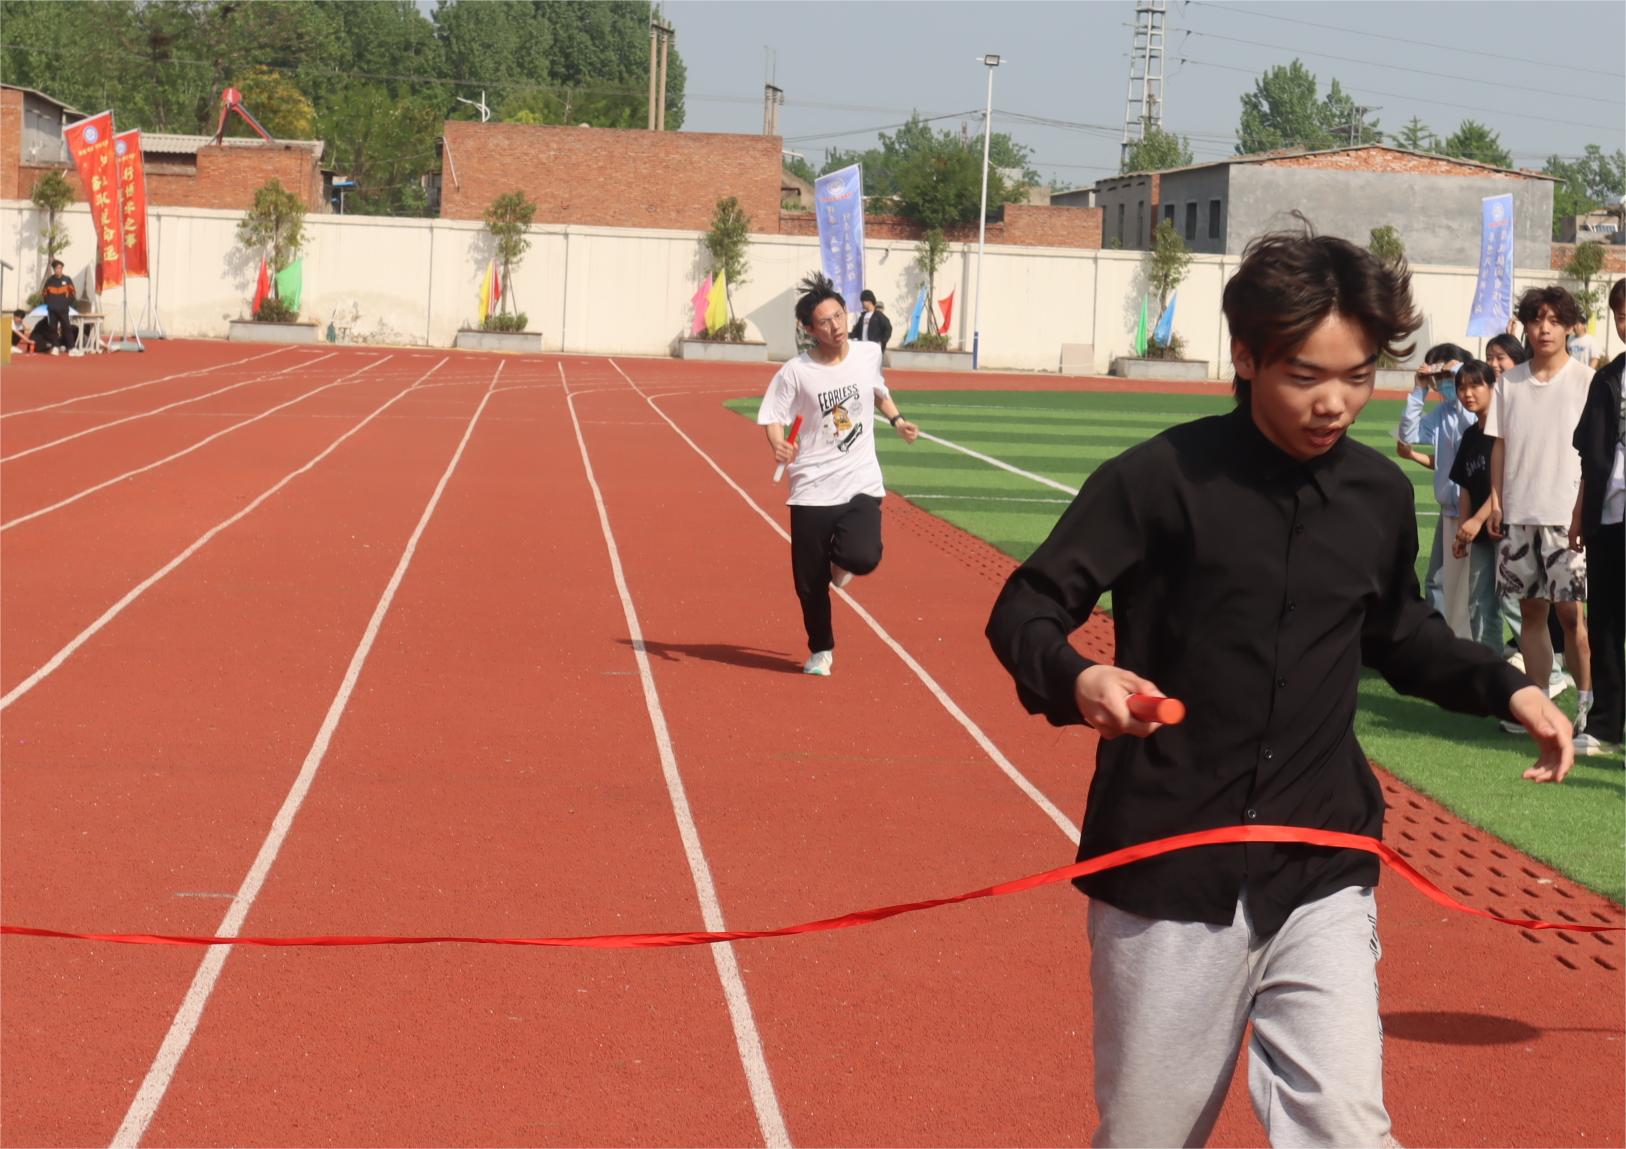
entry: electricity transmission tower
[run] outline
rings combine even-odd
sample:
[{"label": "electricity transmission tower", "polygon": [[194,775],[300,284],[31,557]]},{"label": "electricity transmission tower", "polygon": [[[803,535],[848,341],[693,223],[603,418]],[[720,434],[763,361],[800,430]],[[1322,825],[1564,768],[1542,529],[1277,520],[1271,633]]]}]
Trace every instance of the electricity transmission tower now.
[{"label": "electricity transmission tower", "polygon": [[1161,129],[1163,112],[1163,65],[1167,0],[1136,0],[1136,21],[1133,34],[1120,161],[1126,160],[1130,145],[1144,138],[1149,129]]}]

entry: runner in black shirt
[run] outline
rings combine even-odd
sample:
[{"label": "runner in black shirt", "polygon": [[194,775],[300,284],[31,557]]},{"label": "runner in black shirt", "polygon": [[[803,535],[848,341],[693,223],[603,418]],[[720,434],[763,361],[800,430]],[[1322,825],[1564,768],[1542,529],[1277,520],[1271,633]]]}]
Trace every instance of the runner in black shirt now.
[{"label": "runner in black shirt", "polygon": [[[1538,741],[1541,756],[1525,777],[1559,782],[1573,765],[1570,724],[1541,691],[1484,647],[1458,639],[1419,596],[1413,488],[1392,462],[1346,435],[1370,395],[1379,351],[1405,357],[1401,341],[1419,325],[1407,273],[1338,238],[1278,234],[1255,241],[1224,293],[1239,404],[1234,412],[1175,427],[1105,464],[1092,475],[1045,543],[1008,580],[987,631],[1025,706],[1056,724],[1088,722],[1102,737],[1081,835],[1080,858],[1179,833],[1242,824],[1282,824],[1381,836],[1384,798],[1352,730],[1361,667],[1375,667],[1398,689],[1462,712],[1515,716]],[[1217,1119],[1247,1025],[1253,1023],[1249,1087],[1274,1144],[1381,1145],[1391,1129],[1382,1098],[1382,1047],[1376,988],[1376,862],[1366,853],[1291,845],[1218,845],[1153,858],[1079,882],[1091,899],[1089,919],[1099,1145],[1202,1144]],[[1067,642],[1105,591],[1112,591],[1117,665],[1092,663]],[[1132,718],[1125,700],[1135,692],[1172,694],[1189,703],[1189,720],[1169,728]]]}]

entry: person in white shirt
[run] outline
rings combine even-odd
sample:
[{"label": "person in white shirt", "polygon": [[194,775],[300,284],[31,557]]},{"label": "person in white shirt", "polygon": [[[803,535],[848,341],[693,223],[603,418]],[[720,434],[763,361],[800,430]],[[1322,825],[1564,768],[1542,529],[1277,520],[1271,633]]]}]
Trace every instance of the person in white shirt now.
[{"label": "person in white shirt", "polygon": [[1592,371],[1566,353],[1565,334],[1580,318],[1579,306],[1566,289],[1550,285],[1527,290],[1518,302],[1518,315],[1532,350],[1531,359],[1500,376],[1485,424],[1485,434],[1494,439],[1491,470],[1495,504],[1489,525],[1492,536],[1503,535],[1498,557],[1497,582],[1498,592],[1520,597],[1522,649],[1525,674],[1534,682],[1547,682],[1554,655],[1546,624],[1549,610],[1556,612],[1565,640],[1565,662],[1575,680],[1578,696],[1576,752],[1596,753],[1597,739],[1583,732],[1592,699],[1589,637],[1582,606],[1587,596],[1586,556],[1570,547],[1569,535],[1581,483],[1581,465],[1571,442],[1588,394]]},{"label": "person in white shirt", "polygon": [[1570,330],[1570,334],[1566,342],[1566,349],[1570,357],[1579,361],[1590,370],[1598,365],[1599,354],[1596,343],[1587,331],[1586,323],[1582,321],[1575,324]]},{"label": "person in white shirt", "polygon": [[[808,350],[784,365],[770,383],[757,414],[777,463],[787,464],[790,487],[792,569],[810,653],[802,671],[825,677],[832,672],[834,640],[829,589],[876,570],[882,556],[881,501],[885,491],[874,440],[877,411],[908,444],[917,440],[919,428],[902,417],[885,384],[881,370],[881,344],[851,340],[845,301],[828,278],[816,272],[803,279],[794,314],[812,343]],[[796,441],[787,441],[786,426],[803,419]]]},{"label": "person in white shirt", "polygon": [[[1588,733],[1618,750],[1623,740],[1623,714],[1626,710],[1626,674],[1622,674],[1626,643],[1626,481],[1626,406],[1621,382],[1626,370],[1625,352],[1594,374],[1584,411],[1574,433],[1573,444],[1580,461],[1582,480],[1570,535],[1571,547],[1588,555],[1588,618],[1594,703],[1588,715]],[[1608,299],[1618,334],[1626,341],[1626,278],[1613,283]]]}]

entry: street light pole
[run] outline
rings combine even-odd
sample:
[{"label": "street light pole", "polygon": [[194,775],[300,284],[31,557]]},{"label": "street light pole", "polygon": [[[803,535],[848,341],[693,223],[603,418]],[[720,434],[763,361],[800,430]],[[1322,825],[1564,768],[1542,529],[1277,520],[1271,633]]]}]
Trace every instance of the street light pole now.
[{"label": "street light pole", "polygon": [[981,280],[984,257],[986,226],[986,214],[993,84],[994,71],[1002,62],[1002,56],[989,54],[982,57],[981,61],[987,68],[988,84],[984,131],[984,140],[979,221],[979,237],[973,320],[972,370],[978,369],[980,348],[980,320]]}]

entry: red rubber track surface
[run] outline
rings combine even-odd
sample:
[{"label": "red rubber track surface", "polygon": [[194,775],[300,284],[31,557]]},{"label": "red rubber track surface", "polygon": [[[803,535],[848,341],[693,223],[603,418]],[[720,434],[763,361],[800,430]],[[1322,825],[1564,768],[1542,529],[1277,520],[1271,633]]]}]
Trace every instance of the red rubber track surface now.
[{"label": "red rubber track surface", "polygon": [[[150,588],[4,712],[0,889],[7,922],[103,931],[214,932],[266,837],[414,529],[465,433],[469,435],[243,933],[548,934],[703,928],[564,385],[599,482],[704,855],[728,926],[767,926],[979,886],[1070,861],[1073,846],[853,611],[838,604],[836,674],[808,680],[785,543],[660,416],[663,411],[776,520],[787,521],[759,433],[720,401],[761,391],[772,369],[630,359],[516,358],[360,349],[289,351],[234,365],[260,348],[168,342],[139,355],[24,361],[0,387],[0,456],[262,374],[265,379],[0,465],[0,521],[10,521],[391,355],[367,372],[168,463],[0,534],[0,689],[11,690],[127,591],[403,390],[393,405]],[[716,967],[707,950],[589,953],[477,947],[232,951],[143,1140],[147,1145],[756,1144],[762,1137]],[[795,1144],[1085,1144],[1093,1124],[1083,899],[1050,888],[867,928],[734,946],[779,1110]],[[1388,1104],[1406,1145],[1619,1145],[1623,1141],[1621,942],[1603,935],[1530,934],[1443,912],[1396,881],[1380,888]],[[0,945],[0,1140],[9,1145],[107,1144],[119,1127],[201,963],[203,951],[5,938]],[[886,561],[854,596],[1052,802],[1076,819],[1088,785],[1094,737],[1025,717],[980,634],[1009,558],[898,499],[886,500]],[[1389,841],[1451,893],[1506,914],[1619,922],[1621,912],[1386,778]],[[1093,386],[1076,380],[896,375],[895,388]],[[1262,1142],[1238,1076],[1214,1144]],[[27,409],[212,364],[216,370],[32,414]],[[1111,629],[1096,619],[1078,641],[1105,655]]]}]

